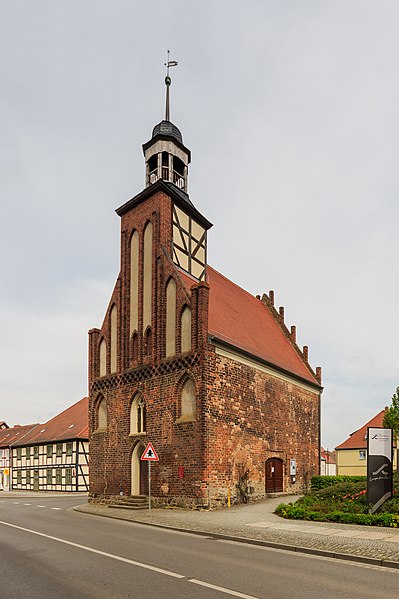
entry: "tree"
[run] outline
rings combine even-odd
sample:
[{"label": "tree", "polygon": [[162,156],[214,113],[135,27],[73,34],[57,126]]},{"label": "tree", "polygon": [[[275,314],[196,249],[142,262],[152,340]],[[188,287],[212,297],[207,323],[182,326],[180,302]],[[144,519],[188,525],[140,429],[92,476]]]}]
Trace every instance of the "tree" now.
[{"label": "tree", "polygon": [[392,397],[391,404],[386,411],[384,417],[383,422],[383,426],[387,428],[392,428],[395,439],[399,439],[399,387],[397,387],[396,391]]}]

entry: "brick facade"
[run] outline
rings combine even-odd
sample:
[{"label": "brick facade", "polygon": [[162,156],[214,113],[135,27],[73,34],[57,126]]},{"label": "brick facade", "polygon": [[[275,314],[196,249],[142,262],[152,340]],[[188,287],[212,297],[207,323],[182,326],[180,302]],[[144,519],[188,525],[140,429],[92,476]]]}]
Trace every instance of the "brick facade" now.
[{"label": "brick facade", "polygon": [[[161,460],[152,466],[151,490],[156,502],[184,504],[225,504],[229,487],[233,497],[237,494],[236,484],[241,470],[248,470],[250,492],[253,498],[265,496],[265,463],[270,458],[282,459],[284,490],[299,492],[308,482],[310,476],[319,472],[320,381],[307,363],[307,357],[299,349],[269,301],[250,299],[259,303],[262,317],[274,313],[269,325],[276,328],[281,349],[276,365],[242,350],[242,344],[229,344],[229,352],[210,332],[210,294],[214,293],[212,282],[200,282],[182,272],[173,262],[172,212],[174,203],[196,217],[208,229],[210,225],[173,184],[157,181],[117,211],[121,218],[121,261],[120,272],[101,329],[89,330],[90,452],[90,493],[92,498],[108,498],[118,494],[131,495],[134,485],[143,492],[146,483],[133,483],[133,477],[145,478],[145,472],[133,474],[141,464],[135,457],[139,447],[151,440]],[[152,222],[152,308],[150,349],[145,347],[146,332],[143,328],[143,234],[148,222]],[[139,234],[138,311],[137,350],[133,350],[130,332],[130,241],[135,230]],[[176,356],[166,358],[166,286],[171,276],[176,282]],[[131,405],[138,392],[143,399],[146,409],[145,432],[131,432]],[[183,417],[181,402],[183,385],[189,377],[194,382],[196,403],[193,417]],[[110,312],[114,305],[117,309],[117,370],[110,373]],[[191,351],[181,353],[181,313],[187,305],[191,310]],[[104,338],[107,344],[107,374],[100,377],[100,343]],[[102,399],[107,405],[107,423],[105,428],[99,429],[98,410]],[[297,476],[293,479],[289,473],[290,458],[297,461]]]}]

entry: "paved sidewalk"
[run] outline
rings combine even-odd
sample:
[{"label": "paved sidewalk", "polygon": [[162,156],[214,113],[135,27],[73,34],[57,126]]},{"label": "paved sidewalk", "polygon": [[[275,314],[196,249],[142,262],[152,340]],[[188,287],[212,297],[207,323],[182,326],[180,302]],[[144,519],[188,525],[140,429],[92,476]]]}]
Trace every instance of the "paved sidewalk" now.
[{"label": "paved sidewalk", "polygon": [[176,509],[152,509],[150,515],[148,510],[136,511],[120,508],[109,508],[105,505],[95,504],[78,505],[75,510],[82,512],[140,523],[232,539],[297,551],[302,551],[344,559],[348,559],[399,568],[399,529],[327,523],[320,523],[283,519],[273,513],[278,503],[295,501],[298,496],[286,496],[278,498],[267,499],[245,505],[234,506],[230,509],[203,511]]}]

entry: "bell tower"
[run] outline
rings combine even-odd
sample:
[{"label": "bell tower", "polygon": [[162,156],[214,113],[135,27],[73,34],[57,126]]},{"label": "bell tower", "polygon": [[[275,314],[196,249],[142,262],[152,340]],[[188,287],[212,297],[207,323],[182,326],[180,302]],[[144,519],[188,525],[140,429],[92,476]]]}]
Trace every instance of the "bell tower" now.
[{"label": "bell tower", "polygon": [[171,78],[169,74],[170,67],[177,66],[178,62],[169,60],[169,50],[168,52],[168,61],[164,64],[167,68],[167,74],[165,78],[166,92],[166,96],[165,119],[156,125],[153,130],[151,139],[147,143],[143,144],[143,151],[145,159],[146,171],[146,187],[148,187],[160,179],[164,181],[172,183],[181,190],[187,193],[188,187],[188,165],[191,160],[191,152],[184,146],[182,135],[178,127],[171,122],[170,117],[170,94]]}]

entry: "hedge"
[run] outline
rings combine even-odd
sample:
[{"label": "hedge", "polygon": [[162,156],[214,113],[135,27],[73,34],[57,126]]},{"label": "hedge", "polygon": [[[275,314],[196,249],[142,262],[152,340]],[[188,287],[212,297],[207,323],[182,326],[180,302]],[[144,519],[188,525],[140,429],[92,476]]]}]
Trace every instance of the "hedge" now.
[{"label": "hedge", "polygon": [[280,516],[289,519],[294,519],[309,520],[325,522],[335,522],[349,524],[354,524],[371,526],[392,527],[399,527],[399,515],[388,513],[371,514],[351,513],[336,511],[326,514],[319,512],[310,510],[290,504],[279,504],[274,512]]},{"label": "hedge", "polygon": [[367,482],[367,476],[356,476],[343,475],[339,476],[313,476],[311,479],[311,490],[317,490],[333,485],[343,482],[363,482],[366,486]]}]

